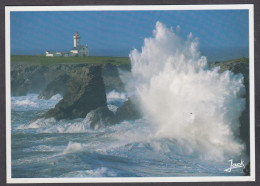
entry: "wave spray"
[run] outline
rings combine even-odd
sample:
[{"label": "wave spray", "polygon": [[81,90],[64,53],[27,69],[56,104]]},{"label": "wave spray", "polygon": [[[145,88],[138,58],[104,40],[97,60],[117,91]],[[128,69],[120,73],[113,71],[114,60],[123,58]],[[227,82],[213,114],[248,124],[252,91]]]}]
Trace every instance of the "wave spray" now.
[{"label": "wave spray", "polygon": [[191,32],[185,40],[179,36],[172,28],[168,28],[160,22],[157,22],[153,33],[154,37],[144,39],[144,45],[140,51],[135,49],[130,53],[131,67],[132,65],[131,74],[134,80],[127,83],[135,93],[144,116],[151,124],[155,128],[154,135],[157,138],[169,138],[177,141],[178,145],[182,146],[187,153],[197,153],[203,158],[223,161],[228,156],[239,156],[245,147],[237,137],[239,133],[239,118],[245,106],[245,99],[241,97],[245,94],[243,82],[243,76],[233,74],[230,70],[219,74],[219,68],[209,69],[206,57],[200,55],[198,38],[194,38]]}]

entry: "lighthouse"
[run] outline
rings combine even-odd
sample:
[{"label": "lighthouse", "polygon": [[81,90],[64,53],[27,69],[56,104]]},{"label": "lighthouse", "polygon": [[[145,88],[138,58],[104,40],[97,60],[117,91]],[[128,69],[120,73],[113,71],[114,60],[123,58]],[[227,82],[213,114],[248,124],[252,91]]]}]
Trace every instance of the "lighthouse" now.
[{"label": "lighthouse", "polygon": [[70,51],[69,56],[89,56],[89,51],[87,43],[86,45],[81,45],[80,42],[80,37],[78,32],[77,31],[73,37],[74,42],[74,46]]},{"label": "lighthouse", "polygon": [[80,46],[80,37],[77,31],[73,37],[74,41],[74,47],[76,47]]},{"label": "lighthouse", "polygon": [[89,51],[87,43],[86,45],[81,45],[80,42],[80,37],[77,31],[73,36],[74,43],[74,47],[71,50],[67,52],[54,52],[46,51],[46,54],[44,55],[53,57],[56,56],[62,56],[66,57],[71,56],[89,56]]}]

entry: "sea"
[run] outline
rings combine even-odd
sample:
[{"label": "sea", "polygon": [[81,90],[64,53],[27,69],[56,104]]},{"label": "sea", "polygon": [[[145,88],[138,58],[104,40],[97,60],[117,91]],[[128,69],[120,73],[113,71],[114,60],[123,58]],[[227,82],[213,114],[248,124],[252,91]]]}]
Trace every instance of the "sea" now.
[{"label": "sea", "polygon": [[[63,120],[57,121],[52,118],[35,120],[35,118],[52,108],[62,99],[62,95],[55,95],[50,100],[39,99],[37,94],[29,94],[26,96],[11,97],[11,174],[12,178],[75,178],[98,177],[177,177],[218,176],[243,176],[243,168],[232,169],[230,173],[224,170],[230,167],[229,158],[219,161],[202,158],[196,153],[191,153],[183,148],[174,138],[157,138],[154,134],[152,128],[148,120],[144,118],[136,120],[126,121],[110,126],[92,130],[89,126],[89,114],[84,118],[79,118],[71,120]],[[107,100],[108,108],[114,112],[128,99],[127,93],[112,91],[107,94]],[[246,161],[246,157],[242,157],[243,161]],[[240,158],[232,161],[236,161],[240,162]]]}]

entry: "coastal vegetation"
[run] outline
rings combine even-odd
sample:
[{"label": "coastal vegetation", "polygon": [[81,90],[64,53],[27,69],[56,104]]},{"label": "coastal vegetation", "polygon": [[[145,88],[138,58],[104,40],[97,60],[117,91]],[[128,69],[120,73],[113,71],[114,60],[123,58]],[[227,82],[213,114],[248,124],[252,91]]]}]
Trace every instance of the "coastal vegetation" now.
[{"label": "coastal vegetation", "polygon": [[45,65],[64,64],[104,64],[109,63],[115,65],[130,64],[130,61],[128,57],[116,57],[98,56],[78,57],[49,57],[42,55],[12,55],[11,58],[11,63],[22,63],[40,65]]}]

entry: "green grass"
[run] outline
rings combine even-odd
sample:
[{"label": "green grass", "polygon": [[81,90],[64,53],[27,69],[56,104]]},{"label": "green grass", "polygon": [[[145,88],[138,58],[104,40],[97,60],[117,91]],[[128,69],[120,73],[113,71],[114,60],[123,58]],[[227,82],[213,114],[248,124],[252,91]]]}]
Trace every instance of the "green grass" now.
[{"label": "green grass", "polygon": [[238,62],[242,63],[247,62],[248,63],[249,62],[249,58],[243,57],[241,58],[234,59],[223,61],[217,61],[213,63],[218,64],[225,64],[223,63],[227,64],[234,63],[234,62]]},{"label": "green grass", "polygon": [[48,57],[41,55],[14,55],[12,56],[11,57],[11,62],[12,64],[19,63],[24,63],[40,65],[44,65],[63,64],[80,64],[84,63],[89,64],[103,64],[110,63],[115,65],[130,64],[130,61],[128,57],[106,57],[100,56],[78,57]]},{"label": "green grass", "polygon": [[249,58],[247,58],[243,57],[243,58],[234,59],[223,61],[217,61],[213,63],[215,67],[216,66],[220,66],[222,70],[227,70],[232,66],[236,64],[248,64],[249,66]]}]

